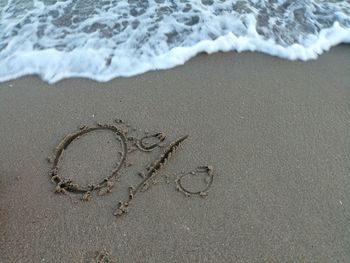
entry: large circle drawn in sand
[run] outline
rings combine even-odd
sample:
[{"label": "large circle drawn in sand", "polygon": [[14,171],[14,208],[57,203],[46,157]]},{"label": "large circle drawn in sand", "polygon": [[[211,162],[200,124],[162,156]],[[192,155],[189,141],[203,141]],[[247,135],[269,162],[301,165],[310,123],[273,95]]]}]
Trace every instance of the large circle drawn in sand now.
[{"label": "large circle drawn in sand", "polygon": [[[118,173],[125,161],[127,152],[127,146],[126,137],[124,133],[121,129],[116,126],[107,124],[99,124],[93,127],[89,127],[85,126],[73,133],[67,135],[59,144],[56,148],[56,150],[53,162],[52,168],[50,172],[51,179],[57,186],[58,191],[63,189],[67,191],[74,192],[86,192],[100,189],[104,187],[108,187],[108,184]],[[116,134],[119,141],[122,147],[121,155],[121,159],[117,161],[116,165],[111,174],[102,179],[99,183],[91,184],[84,186],[79,185],[68,179],[64,179],[59,173],[59,164],[62,155],[64,151],[73,141],[77,139],[81,136],[97,130],[107,130],[111,131]]]}]

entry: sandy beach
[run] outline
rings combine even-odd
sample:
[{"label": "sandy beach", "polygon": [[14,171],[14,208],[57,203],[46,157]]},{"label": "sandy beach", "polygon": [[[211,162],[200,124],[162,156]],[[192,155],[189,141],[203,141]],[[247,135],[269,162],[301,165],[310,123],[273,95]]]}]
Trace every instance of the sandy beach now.
[{"label": "sandy beach", "polygon": [[[50,85],[33,76],[26,77],[0,84],[0,262],[93,262],[96,251],[107,251],[114,262],[350,262],[350,45],[341,45],[320,56],[317,60],[306,62],[293,62],[257,53],[220,53],[212,55],[199,55],[184,65],[170,70],[151,72],[131,78],[118,78],[105,84],[85,79],[69,79]],[[55,186],[49,178],[50,165],[46,160],[66,134],[76,131],[80,125],[93,125],[97,122],[112,123],[116,119],[123,119],[133,127],[151,132],[165,132],[168,144],[182,135],[189,135],[158,175],[159,180],[147,191],[136,196],[127,214],[117,218],[113,214],[119,202],[128,195],[128,186],[143,180],[136,174],[163,153],[160,147],[149,153],[130,153],[127,164],[111,193],[105,196],[93,196],[89,202],[80,201],[81,194],[54,194]],[[62,176],[71,177],[83,184],[98,180],[109,174],[120,150],[120,145],[111,132],[96,131],[72,143],[62,160]],[[213,182],[206,197],[195,196],[187,197],[177,190],[174,180],[182,171],[188,172],[202,165],[212,165],[214,169]],[[203,177],[190,177],[186,182],[188,187],[199,190],[203,185]]]}]

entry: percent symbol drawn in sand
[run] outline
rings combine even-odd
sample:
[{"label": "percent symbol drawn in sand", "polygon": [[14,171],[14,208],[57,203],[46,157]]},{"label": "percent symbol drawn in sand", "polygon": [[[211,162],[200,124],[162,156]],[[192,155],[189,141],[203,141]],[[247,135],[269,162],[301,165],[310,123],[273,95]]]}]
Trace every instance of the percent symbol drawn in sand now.
[{"label": "percent symbol drawn in sand", "polygon": [[[52,167],[50,171],[50,177],[52,182],[56,184],[55,193],[61,193],[68,194],[68,192],[75,193],[83,193],[82,200],[87,201],[91,199],[93,192],[97,192],[97,195],[101,196],[110,193],[115,183],[121,175],[120,170],[124,167],[128,167],[127,158],[128,154],[138,150],[142,152],[150,152],[157,148],[162,146],[166,137],[165,133],[161,132],[150,134],[146,132],[138,138],[133,134],[138,130],[121,120],[117,119],[114,124],[106,124],[98,123],[94,126],[90,127],[86,126],[82,126],[76,131],[65,136],[55,149],[54,157],[47,160],[52,163]],[[116,163],[110,175],[97,182],[82,186],[76,183],[71,179],[64,178],[59,172],[59,164],[64,151],[72,142],[89,133],[98,130],[108,130],[113,132],[121,145],[120,158]],[[178,148],[188,137],[188,134],[179,138],[168,145],[158,159],[148,166],[145,173],[139,173],[143,180],[135,187],[129,185],[129,194],[127,200],[119,203],[114,215],[119,216],[127,212],[131,202],[137,193],[146,191],[149,187],[153,179],[166,164]],[[193,195],[206,196],[208,191],[212,184],[213,180],[213,170],[212,166],[199,166],[194,171],[183,174],[176,179],[176,189],[188,196]],[[197,191],[187,190],[181,182],[186,175],[194,175],[204,173],[207,175],[206,186],[203,190]]]}]

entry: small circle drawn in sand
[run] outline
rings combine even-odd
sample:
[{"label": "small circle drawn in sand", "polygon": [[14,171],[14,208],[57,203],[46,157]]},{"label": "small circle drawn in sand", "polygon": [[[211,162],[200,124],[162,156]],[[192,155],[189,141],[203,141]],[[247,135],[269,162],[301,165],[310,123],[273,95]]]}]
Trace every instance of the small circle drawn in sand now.
[{"label": "small circle drawn in sand", "polygon": [[[209,188],[211,187],[213,180],[213,167],[211,166],[201,166],[196,168],[196,170],[191,172],[185,173],[178,177],[175,181],[177,186],[176,187],[177,190],[182,192],[185,196],[198,195],[202,197],[203,197],[207,196]],[[202,190],[197,191],[193,191],[186,189],[184,185],[181,182],[182,179],[187,176],[197,176],[201,173],[205,173],[207,174],[206,183],[206,187]]]}]

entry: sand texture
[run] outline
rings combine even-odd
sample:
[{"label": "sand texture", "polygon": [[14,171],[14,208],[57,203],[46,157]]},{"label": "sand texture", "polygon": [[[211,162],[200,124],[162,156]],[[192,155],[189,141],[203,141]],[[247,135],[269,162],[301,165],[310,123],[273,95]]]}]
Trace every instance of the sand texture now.
[{"label": "sand texture", "polygon": [[[0,84],[0,262],[316,262],[350,262],[350,45],[343,45],[332,49],[315,61],[303,62],[292,62],[257,53],[222,53],[211,55],[200,55],[184,65],[170,70],[147,73],[133,78],[118,78],[105,84],[83,79],[69,79],[50,86],[33,75]],[[118,129],[93,129],[75,140],[64,136],[93,127],[109,127],[114,124]],[[56,146],[62,150],[60,159],[55,161]],[[57,163],[62,181],[53,171]],[[81,187],[69,182],[69,177]]]}]

